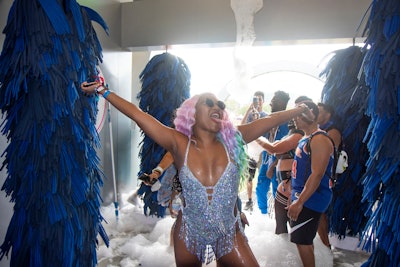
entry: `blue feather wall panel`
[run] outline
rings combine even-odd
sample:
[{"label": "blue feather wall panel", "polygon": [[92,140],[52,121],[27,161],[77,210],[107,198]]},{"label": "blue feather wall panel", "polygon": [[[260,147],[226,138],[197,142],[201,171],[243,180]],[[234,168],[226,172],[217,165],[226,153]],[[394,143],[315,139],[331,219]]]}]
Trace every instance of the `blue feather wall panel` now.
[{"label": "blue feather wall panel", "polygon": [[[96,67],[102,60],[101,47],[91,23],[91,16],[97,12],[80,6],[76,1],[36,0],[16,0],[10,9],[7,24],[4,30],[6,37],[0,57],[0,107],[5,118],[1,130],[10,142],[4,152],[5,158],[2,167],[7,169],[7,176],[2,188],[14,203],[14,212],[4,241],[0,248],[0,259],[11,252],[10,266],[97,266],[96,248],[98,235],[108,244],[107,236],[101,224],[103,219],[100,213],[101,198],[100,189],[103,183],[103,175],[99,168],[99,161],[95,149],[101,145],[95,126],[98,98],[84,95],[80,89],[80,83],[90,77],[97,75]],[[107,26],[97,15],[95,19],[107,30]]]},{"label": "blue feather wall panel", "polygon": [[[155,56],[151,59],[139,76],[143,86],[137,96],[140,108],[154,117],[166,126],[172,126],[174,117],[175,111],[190,95],[190,82],[191,74],[189,69],[184,60],[170,53],[166,52]],[[152,169],[156,167],[161,160],[166,151],[143,132],[141,132],[143,138],[140,144],[141,146],[139,154],[140,160],[140,170],[138,175],[145,173],[151,173]],[[165,211],[165,207],[161,207],[157,202],[157,192],[151,192],[150,188],[141,186],[140,194],[145,194],[144,200],[145,204],[145,214],[155,215],[163,218]],[[151,209],[147,214],[147,208]]]},{"label": "blue feather wall panel", "polygon": [[400,266],[400,233],[399,229],[400,199],[400,126],[399,100],[400,82],[400,2],[396,0],[388,0],[380,1],[374,0],[372,4],[371,12],[368,24],[368,36],[365,43],[368,49],[365,56],[363,68],[365,75],[365,83],[370,89],[366,114],[372,118],[364,138],[367,144],[370,156],[366,164],[367,169],[363,179],[363,200],[368,202],[369,220],[366,226],[364,238],[368,241],[366,247],[373,250],[369,260],[362,266]]},{"label": "blue feather wall panel", "polygon": [[332,57],[325,68],[320,75],[326,79],[321,95],[322,101],[334,107],[335,111],[333,118],[336,127],[340,128],[342,135],[342,144],[349,157],[349,165],[345,172],[339,175],[337,182],[333,190],[333,198],[330,206],[328,210],[329,218],[329,226],[330,232],[336,234],[341,238],[348,236],[361,236],[368,218],[365,214],[367,208],[367,203],[362,203],[362,189],[361,185],[362,177],[365,172],[365,164],[369,156],[367,148],[363,141],[364,136],[370,120],[365,114],[369,90],[359,75],[365,53],[359,46],[350,46],[350,47],[332,52]]},{"label": "blue feather wall panel", "polygon": [[[400,110],[399,106],[400,78],[400,2],[396,0],[388,0],[380,1],[376,0],[372,2],[370,17],[366,30],[368,34],[364,48],[356,52],[354,47],[338,52],[328,65],[327,69],[322,74],[328,78],[322,93],[322,99],[336,108],[336,114],[335,119],[342,128],[346,149],[349,153],[349,166],[347,171],[343,174],[334,190],[334,197],[330,211],[330,230],[341,237],[360,234],[362,239],[362,248],[372,252],[370,258],[362,266],[399,266],[400,260],[400,234],[399,230],[400,198],[400,177],[399,170],[400,148]],[[362,51],[362,66],[360,58],[353,56]]]}]

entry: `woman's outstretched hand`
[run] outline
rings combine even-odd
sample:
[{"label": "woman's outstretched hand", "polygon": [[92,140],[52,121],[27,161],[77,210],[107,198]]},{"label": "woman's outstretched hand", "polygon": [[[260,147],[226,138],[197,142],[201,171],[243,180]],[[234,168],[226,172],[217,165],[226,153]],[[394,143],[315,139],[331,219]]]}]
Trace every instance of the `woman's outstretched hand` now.
[{"label": "woman's outstretched hand", "polygon": [[102,85],[101,83],[94,81],[96,82],[88,82],[86,81],[81,84],[81,88],[83,91],[84,92],[88,94],[92,94],[92,93],[96,92],[96,88],[97,88]]}]

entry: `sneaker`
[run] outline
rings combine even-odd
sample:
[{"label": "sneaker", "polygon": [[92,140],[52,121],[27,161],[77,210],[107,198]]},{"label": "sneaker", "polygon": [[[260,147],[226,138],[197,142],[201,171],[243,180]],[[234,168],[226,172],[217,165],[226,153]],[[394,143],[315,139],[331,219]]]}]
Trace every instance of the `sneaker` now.
[{"label": "sneaker", "polygon": [[250,211],[253,207],[253,202],[254,201],[251,200],[247,201],[245,205],[244,210],[249,210],[250,208]]}]

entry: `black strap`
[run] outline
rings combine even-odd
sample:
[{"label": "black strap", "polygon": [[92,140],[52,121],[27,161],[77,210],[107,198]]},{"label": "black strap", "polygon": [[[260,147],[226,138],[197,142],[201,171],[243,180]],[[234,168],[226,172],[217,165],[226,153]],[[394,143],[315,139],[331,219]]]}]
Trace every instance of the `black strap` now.
[{"label": "black strap", "polygon": [[309,155],[310,161],[309,160],[310,167],[311,169],[311,140],[315,135],[322,134],[329,138],[333,146],[334,150],[334,161],[332,167],[330,178],[332,182],[333,185],[335,185],[337,178],[336,171],[336,167],[338,159],[337,151],[333,140],[325,131],[318,131],[311,134],[308,141],[307,140],[306,148]]}]

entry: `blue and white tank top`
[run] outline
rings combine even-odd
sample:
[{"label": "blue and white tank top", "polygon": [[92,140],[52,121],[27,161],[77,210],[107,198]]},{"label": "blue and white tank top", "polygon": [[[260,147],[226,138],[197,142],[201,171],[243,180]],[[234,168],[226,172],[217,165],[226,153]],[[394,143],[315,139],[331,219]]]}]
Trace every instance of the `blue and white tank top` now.
[{"label": "blue and white tank top", "polygon": [[[296,149],[294,160],[292,167],[292,200],[296,200],[304,188],[304,186],[308,178],[311,173],[311,160],[309,152],[306,149],[307,143],[310,137],[311,136],[307,136],[300,140]],[[334,158],[332,153],[327,168],[324,174],[319,187],[314,193],[304,204],[304,206],[312,210],[319,212],[325,212],[330,204],[332,197],[332,192],[331,187],[330,180]]]}]

